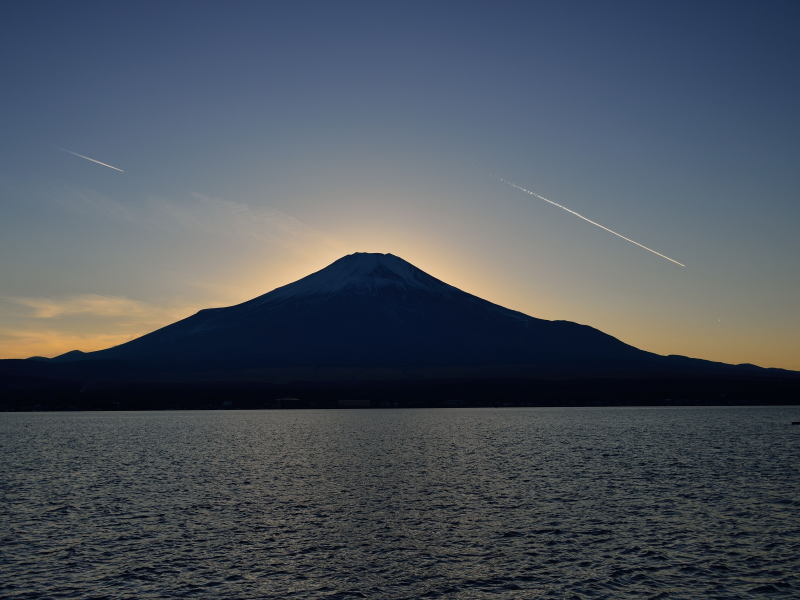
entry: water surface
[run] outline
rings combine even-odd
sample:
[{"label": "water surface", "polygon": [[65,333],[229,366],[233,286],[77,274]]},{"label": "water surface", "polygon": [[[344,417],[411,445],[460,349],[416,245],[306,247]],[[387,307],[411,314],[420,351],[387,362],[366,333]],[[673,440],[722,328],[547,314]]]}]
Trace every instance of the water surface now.
[{"label": "water surface", "polygon": [[791,598],[800,594],[800,427],[789,425],[800,416],[800,407],[696,408],[568,408],[78,413],[0,414],[0,596],[10,598],[446,598],[450,599],[587,598]]}]

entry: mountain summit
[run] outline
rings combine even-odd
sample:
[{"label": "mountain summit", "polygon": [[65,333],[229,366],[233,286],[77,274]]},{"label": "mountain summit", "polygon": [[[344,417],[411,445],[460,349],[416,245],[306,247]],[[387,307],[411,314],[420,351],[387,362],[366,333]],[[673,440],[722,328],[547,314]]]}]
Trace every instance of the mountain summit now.
[{"label": "mountain summit", "polygon": [[316,295],[322,295],[345,292],[350,293],[374,293],[383,288],[391,288],[397,291],[413,289],[441,293],[448,289],[456,289],[429,275],[406,261],[392,254],[358,252],[340,258],[328,266],[300,280],[277,289],[254,300],[255,302],[262,298],[273,301],[276,297],[286,298]]}]

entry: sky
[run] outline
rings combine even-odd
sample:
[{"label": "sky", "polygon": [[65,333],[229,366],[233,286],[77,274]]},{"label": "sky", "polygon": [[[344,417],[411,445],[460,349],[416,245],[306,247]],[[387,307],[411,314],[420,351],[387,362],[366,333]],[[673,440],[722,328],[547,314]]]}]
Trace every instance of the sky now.
[{"label": "sky", "polygon": [[[88,351],[120,343],[208,307],[235,304],[294,280],[354,251],[391,252],[460,289],[534,316],[589,324],[628,343],[653,352],[800,370],[800,112],[800,4],[794,1],[476,2],[10,2],[0,9],[0,357],[52,356],[73,349]],[[681,267],[499,180],[512,181],[687,266]]]}]

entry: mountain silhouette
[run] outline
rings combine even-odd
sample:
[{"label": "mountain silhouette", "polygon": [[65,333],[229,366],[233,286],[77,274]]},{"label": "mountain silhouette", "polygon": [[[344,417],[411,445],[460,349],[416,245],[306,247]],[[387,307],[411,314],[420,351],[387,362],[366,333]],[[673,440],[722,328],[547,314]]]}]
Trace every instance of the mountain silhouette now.
[{"label": "mountain silhouette", "polygon": [[208,361],[246,366],[307,366],[392,367],[518,365],[553,368],[602,366],[616,368],[657,358],[592,328],[565,321],[547,321],[510,310],[462,291],[439,280],[393,254],[355,253],[344,257],[302,279],[235,306],[203,310],[190,317],[116,347],[80,356],[84,359],[105,359],[168,362]]},{"label": "mountain silhouette", "polygon": [[263,295],[234,306],[202,310],[189,317],[118,346],[89,353],[73,351],[50,360],[0,361],[0,390],[71,389],[73,394],[100,389],[110,398],[133,386],[163,390],[215,389],[230,396],[235,389],[260,389],[275,393],[354,394],[367,392],[381,396],[412,388],[419,397],[496,395],[503,389],[506,397],[541,399],[542,390],[563,399],[576,393],[615,402],[621,388],[608,382],[636,382],[635,393],[650,397],[670,394],[674,382],[681,382],[680,393],[692,387],[703,394],[722,389],[742,392],[742,383],[770,379],[798,381],[792,372],[656,354],[640,350],[594,328],[567,321],[547,321],[499,306],[445,283],[393,254],[355,253],[342,257],[319,271]]}]

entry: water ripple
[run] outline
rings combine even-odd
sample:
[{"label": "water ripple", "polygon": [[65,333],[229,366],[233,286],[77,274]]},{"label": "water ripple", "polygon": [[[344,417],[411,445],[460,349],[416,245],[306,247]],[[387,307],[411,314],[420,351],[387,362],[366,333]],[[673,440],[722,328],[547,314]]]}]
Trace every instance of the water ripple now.
[{"label": "water ripple", "polygon": [[0,414],[0,523],[0,597],[18,599],[63,598],[411,599],[628,598],[791,598],[800,596],[800,526],[796,516],[800,500],[800,431],[788,425],[799,412],[797,408],[529,409]]}]

